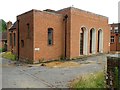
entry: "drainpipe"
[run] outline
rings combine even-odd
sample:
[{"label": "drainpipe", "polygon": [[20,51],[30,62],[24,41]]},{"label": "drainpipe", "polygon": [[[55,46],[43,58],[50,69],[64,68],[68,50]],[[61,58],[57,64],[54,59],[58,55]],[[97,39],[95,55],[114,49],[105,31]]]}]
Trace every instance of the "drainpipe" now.
[{"label": "drainpipe", "polygon": [[17,20],[18,24],[18,34],[17,32],[18,36],[18,59],[17,59],[19,62],[19,20]]},{"label": "drainpipe", "polygon": [[117,50],[117,42],[118,34],[116,34],[116,52]]},{"label": "drainpipe", "polygon": [[67,14],[65,15],[63,20],[65,21],[65,60],[66,58],[67,54],[66,56],[67,46],[67,21],[68,15]]}]

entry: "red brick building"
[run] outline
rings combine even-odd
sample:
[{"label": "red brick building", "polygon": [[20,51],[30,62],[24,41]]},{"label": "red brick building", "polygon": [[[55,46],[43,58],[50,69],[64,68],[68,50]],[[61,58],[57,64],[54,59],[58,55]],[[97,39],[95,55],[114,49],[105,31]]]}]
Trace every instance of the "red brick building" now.
[{"label": "red brick building", "polygon": [[120,23],[112,23],[114,24],[110,24],[111,28],[110,30],[111,32],[111,40],[110,47],[110,51],[120,51]]},{"label": "red brick building", "polygon": [[[70,58],[74,58],[79,57],[83,55],[88,55],[100,53],[108,53],[110,50],[109,44],[110,40],[110,28],[108,24],[108,18],[104,16],[98,15],[90,12],[84,11],[73,7],[69,7],[64,9],[56,11],[48,9],[43,11],[36,10],[32,10],[17,16],[16,28],[11,30],[9,34],[12,32],[15,33],[15,38],[13,34],[10,36],[12,37],[11,41],[13,48],[12,46],[13,51],[18,57],[19,58],[23,60],[29,60],[35,63],[44,60],[51,60],[60,59],[61,57]],[[15,42],[17,43],[14,47],[13,43]],[[15,39],[15,40],[12,39],[16,38]]]},{"label": "red brick building", "polygon": [[12,22],[8,22],[7,25],[7,29],[8,27],[7,32],[7,42],[8,46],[7,44],[8,51],[10,51],[15,54],[17,54],[17,39],[16,26],[16,21],[13,25]]}]

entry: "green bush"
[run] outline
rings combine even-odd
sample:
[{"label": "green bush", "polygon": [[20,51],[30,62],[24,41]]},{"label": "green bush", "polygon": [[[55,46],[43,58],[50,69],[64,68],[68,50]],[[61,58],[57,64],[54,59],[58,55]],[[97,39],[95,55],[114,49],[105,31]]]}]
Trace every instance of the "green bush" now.
[{"label": "green bush", "polygon": [[10,52],[6,52],[2,54],[2,58],[3,57],[7,59],[9,59],[15,61],[16,59],[16,55],[15,55]]},{"label": "green bush", "polygon": [[70,85],[73,85],[70,87],[74,88],[78,88],[76,89],[83,88],[105,88],[105,77],[103,72],[98,72],[98,73],[86,75],[85,76],[81,76],[78,81],[74,82],[72,82],[74,83]]},{"label": "green bush", "polygon": [[0,52],[4,52],[5,50],[5,48],[0,48]]},{"label": "green bush", "polygon": [[0,48],[0,52],[2,52],[2,48]]},{"label": "green bush", "polygon": [[118,67],[115,67],[115,88],[119,88],[118,83],[119,83],[118,76],[119,78],[118,74],[119,72],[118,71]]}]

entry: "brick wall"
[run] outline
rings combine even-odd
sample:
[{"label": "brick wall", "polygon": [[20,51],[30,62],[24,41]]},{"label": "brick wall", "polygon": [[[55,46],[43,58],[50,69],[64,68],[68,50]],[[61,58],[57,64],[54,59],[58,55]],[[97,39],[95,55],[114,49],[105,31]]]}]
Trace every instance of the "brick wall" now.
[{"label": "brick wall", "polygon": [[[33,10],[26,13],[22,14],[18,16],[17,15],[17,20],[19,20],[19,27],[18,26],[17,24],[17,31],[18,29],[19,28],[19,57],[23,59],[21,60],[28,59],[26,60],[31,60],[31,63],[33,59],[34,61],[34,57],[33,44],[33,29],[34,31],[33,26],[34,21],[33,16]],[[28,25],[29,23],[29,26],[30,34],[28,38]],[[24,42],[24,46],[22,48],[22,41],[21,40],[25,41]]]},{"label": "brick wall", "polygon": [[[120,34],[120,25],[116,23],[117,24],[110,24],[111,28],[110,31],[111,29],[111,36],[114,36],[114,42],[110,44],[110,51],[120,51],[120,44],[119,40]],[[118,33],[115,33],[115,27],[118,27]]]},{"label": "brick wall", "polygon": [[[34,35],[33,33],[34,39],[34,60],[40,60],[41,62],[41,59],[50,60],[54,59],[58,59],[63,56],[64,56],[64,52],[63,49],[64,51],[63,47],[64,48],[63,44],[64,40],[64,25],[63,16],[59,14],[58,14],[51,13],[50,15],[50,12],[45,12],[45,11],[43,12],[35,10],[34,13]],[[53,45],[48,45],[48,28],[53,28]],[[39,51],[36,51],[35,48],[39,48]]]},{"label": "brick wall", "polygon": [[99,28],[100,29],[102,29],[103,33],[103,51],[104,53],[108,53],[110,50],[109,44],[110,40],[110,32],[109,30],[110,28],[108,24],[108,18],[103,16],[98,15],[88,12],[74,8],[68,8],[64,9],[58,12],[63,14],[65,14],[63,15],[68,14],[69,18],[68,16],[69,20],[68,21],[68,26],[71,26],[69,27],[68,28],[68,38],[70,45],[68,47],[70,48],[68,48],[70,52],[69,51],[70,55],[69,53],[70,58],[76,57],[80,56],[80,35],[81,27],[86,27],[86,28],[88,31],[88,55],[90,54],[89,51],[90,47],[89,42],[90,44],[89,40],[90,36],[90,29],[94,28],[96,32],[96,54],[97,52],[97,42],[98,38],[97,38]]}]

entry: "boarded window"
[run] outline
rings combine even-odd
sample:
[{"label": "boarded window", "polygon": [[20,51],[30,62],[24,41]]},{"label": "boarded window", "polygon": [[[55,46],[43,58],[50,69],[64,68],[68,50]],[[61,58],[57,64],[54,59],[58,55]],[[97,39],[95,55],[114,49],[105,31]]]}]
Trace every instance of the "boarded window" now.
[{"label": "boarded window", "polygon": [[48,45],[53,45],[53,29],[52,28],[48,28]]},{"label": "boarded window", "polygon": [[14,46],[16,46],[16,34],[14,32]]},{"label": "boarded window", "polygon": [[30,26],[28,22],[27,27],[27,38],[30,38]]},{"label": "boarded window", "polygon": [[12,33],[10,33],[10,46],[12,46]]},{"label": "boarded window", "polygon": [[24,40],[21,40],[21,47],[24,47]]}]

